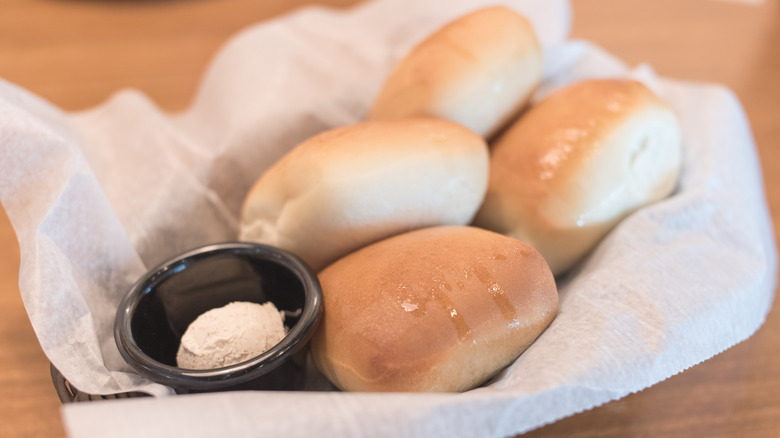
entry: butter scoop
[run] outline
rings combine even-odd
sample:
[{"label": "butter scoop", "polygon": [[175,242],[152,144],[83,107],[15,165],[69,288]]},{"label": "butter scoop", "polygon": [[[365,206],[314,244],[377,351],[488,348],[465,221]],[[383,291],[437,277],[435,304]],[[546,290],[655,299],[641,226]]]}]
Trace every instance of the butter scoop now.
[{"label": "butter scoop", "polygon": [[199,316],[189,325],[182,338],[177,355],[178,367],[190,369],[213,369],[240,363],[265,352],[284,338],[285,330],[283,323],[283,315],[271,301],[261,304],[250,302],[231,302],[225,306],[209,310]]}]

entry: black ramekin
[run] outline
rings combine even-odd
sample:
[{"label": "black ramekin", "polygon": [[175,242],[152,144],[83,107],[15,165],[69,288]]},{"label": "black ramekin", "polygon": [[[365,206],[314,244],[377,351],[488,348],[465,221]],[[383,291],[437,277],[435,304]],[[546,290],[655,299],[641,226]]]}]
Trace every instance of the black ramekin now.
[{"label": "black ramekin", "polygon": [[[140,374],[156,382],[172,387],[178,392],[254,389],[290,390],[299,385],[302,372],[290,358],[303,350],[319,322],[322,312],[322,292],[316,275],[309,266],[294,254],[271,246],[241,242],[229,242],[204,246],[184,253],[165,262],[150,271],[135,284],[121,302],[117,312],[114,329],[115,341],[123,358]],[[191,322],[202,313],[235,301],[273,302],[279,310],[286,313],[285,325],[290,328],[283,340],[269,350],[245,362],[211,370],[193,370],[176,367],[176,356],[182,336]]]}]

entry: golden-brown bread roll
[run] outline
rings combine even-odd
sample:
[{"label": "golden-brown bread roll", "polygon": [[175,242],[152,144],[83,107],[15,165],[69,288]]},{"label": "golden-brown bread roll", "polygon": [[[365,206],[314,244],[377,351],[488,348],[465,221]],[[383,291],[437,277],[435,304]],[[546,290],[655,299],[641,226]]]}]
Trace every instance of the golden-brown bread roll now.
[{"label": "golden-brown bread roll", "polygon": [[396,236],[366,247],[335,262],[320,273],[324,302],[323,320],[312,340],[311,351],[317,367],[337,386],[350,391],[463,391],[479,385],[515,360],[545,329],[556,315],[558,299],[554,279],[542,256],[527,244],[486,230],[472,227],[445,226],[423,229]]},{"label": "golden-brown bread roll", "polygon": [[466,128],[446,120],[432,119],[407,119],[399,121],[373,121],[336,129],[317,135],[297,146],[261,176],[247,195],[243,206],[240,230],[241,240],[270,244],[292,251],[318,270],[340,257],[365,245],[401,232],[427,226],[448,224],[465,225],[471,221],[484,196],[488,178],[488,150],[483,139]]},{"label": "golden-brown bread roll", "polygon": [[485,200],[473,224],[528,242],[541,252],[556,275],[567,270],[596,244],[617,222],[639,207],[668,196],[675,186],[681,163],[681,138],[677,118],[669,106],[640,82],[626,79],[595,79],[572,84],[552,94],[533,107],[500,138],[492,149],[490,183]]},{"label": "golden-brown bread roll", "polygon": [[525,17],[506,7],[496,6],[475,11],[449,23],[416,46],[397,66],[387,79],[370,112],[370,119],[392,119],[428,115],[444,118],[461,124],[487,138],[518,113],[541,81],[542,69],[542,53],[532,25]]}]

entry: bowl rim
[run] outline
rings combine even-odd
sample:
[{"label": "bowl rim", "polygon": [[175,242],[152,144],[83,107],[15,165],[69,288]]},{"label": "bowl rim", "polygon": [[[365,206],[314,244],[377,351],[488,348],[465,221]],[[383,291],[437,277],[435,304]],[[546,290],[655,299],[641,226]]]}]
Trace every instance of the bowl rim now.
[{"label": "bowl rim", "polygon": [[[308,264],[290,251],[264,244],[234,241],[209,244],[186,251],[163,262],[145,273],[122,298],[114,322],[114,339],[121,355],[131,367],[150,380],[179,389],[196,390],[217,389],[241,384],[260,377],[275,369],[307,344],[322,317],[322,291],[317,275]],[[304,304],[300,318],[281,341],[265,352],[243,362],[210,370],[193,370],[164,364],[147,355],[137,344],[132,334],[131,323],[133,314],[140,302],[152,289],[154,284],[183,270],[189,264],[193,264],[206,258],[226,253],[259,255],[263,260],[275,262],[293,273],[302,284],[304,292]]]}]

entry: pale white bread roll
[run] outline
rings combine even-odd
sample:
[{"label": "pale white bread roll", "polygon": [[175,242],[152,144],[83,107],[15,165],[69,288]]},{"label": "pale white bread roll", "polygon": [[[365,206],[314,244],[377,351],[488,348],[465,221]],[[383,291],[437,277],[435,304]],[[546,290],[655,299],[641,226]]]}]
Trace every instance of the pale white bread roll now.
[{"label": "pale white bread roll", "polygon": [[374,121],[336,129],[317,135],[297,146],[261,176],[247,195],[243,206],[240,230],[241,240],[270,244],[286,249],[300,256],[316,270],[363,246],[398,233],[422,227],[447,224],[462,225],[471,221],[484,196],[488,178],[488,150],[483,139],[466,128],[446,120],[432,119],[408,119],[399,121]]},{"label": "pale white bread roll", "polygon": [[351,391],[464,391],[479,385],[513,362],[549,325],[557,313],[558,296],[553,276],[540,254],[527,244],[490,231],[473,227],[442,226],[418,230],[393,237],[366,247],[335,262],[320,273],[324,302],[323,320],[311,342],[312,355],[319,369],[339,388]]},{"label": "pale white bread roll", "polygon": [[595,246],[611,228],[631,212],[642,206],[662,199],[673,191],[681,165],[681,136],[677,119],[670,107],[640,82],[626,79],[596,79],[575,83],[557,91],[532,108],[493,145],[489,189],[474,224],[527,242],[541,252],[556,275],[563,273]]},{"label": "pale white bread roll", "polygon": [[374,103],[370,115],[370,119],[396,119],[413,116],[429,115],[444,118],[466,126],[486,138],[490,136],[519,112],[541,81],[542,69],[542,52],[531,23],[523,16],[507,7],[497,6],[475,11],[449,23],[420,43],[400,62],[389,76]]}]

